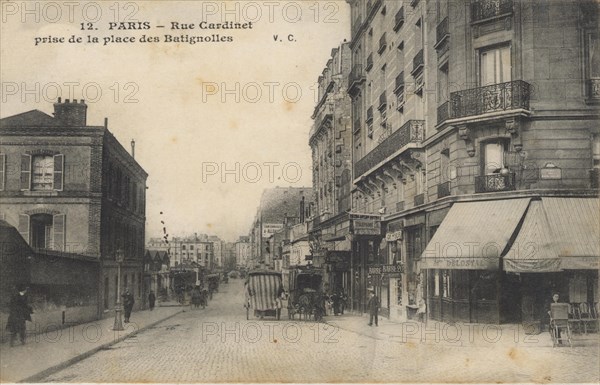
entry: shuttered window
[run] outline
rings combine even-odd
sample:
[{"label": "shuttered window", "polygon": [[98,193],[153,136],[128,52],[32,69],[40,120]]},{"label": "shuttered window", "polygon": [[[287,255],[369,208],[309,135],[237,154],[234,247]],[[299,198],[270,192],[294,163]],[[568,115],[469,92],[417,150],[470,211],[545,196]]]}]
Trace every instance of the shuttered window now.
[{"label": "shuttered window", "polygon": [[66,222],[66,218],[65,214],[57,214],[53,216],[53,242],[54,240],[53,249],[56,250],[65,251]]},{"label": "shuttered window", "polygon": [[53,156],[53,173],[54,171],[53,180],[53,189],[59,191],[63,191],[64,179],[64,154],[58,154]]},{"label": "shuttered window", "polygon": [[20,186],[21,190],[31,190],[31,155],[25,154],[21,154],[21,165]]},{"label": "shuttered window", "polygon": [[5,186],[6,172],[6,155],[4,154],[0,154],[0,191],[4,190]]}]

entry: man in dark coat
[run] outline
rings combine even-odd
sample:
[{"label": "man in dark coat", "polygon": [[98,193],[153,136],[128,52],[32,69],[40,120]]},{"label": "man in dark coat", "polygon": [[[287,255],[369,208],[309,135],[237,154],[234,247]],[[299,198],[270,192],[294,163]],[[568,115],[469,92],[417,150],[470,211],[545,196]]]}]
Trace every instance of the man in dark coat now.
[{"label": "man in dark coat", "polygon": [[124,299],[123,303],[124,309],[124,318],[125,318],[124,322],[128,324],[130,317],[135,301],[133,296],[127,288],[122,296]]},{"label": "man in dark coat", "polygon": [[379,300],[374,291],[370,291],[370,297],[367,306],[370,315],[369,326],[372,326],[373,322],[374,319],[375,322],[375,326],[378,326],[378,312],[380,304],[379,305]]},{"label": "man in dark coat", "polygon": [[17,293],[12,297],[9,306],[9,315],[6,328],[10,331],[11,335],[10,340],[10,347],[14,346],[15,340],[18,333],[21,343],[25,345],[26,333],[26,321],[31,321],[32,308],[28,305],[26,296],[27,288],[20,286]]},{"label": "man in dark coat", "polygon": [[149,309],[152,311],[154,309],[156,300],[156,297],[153,291],[151,290],[148,297],[149,305]]}]

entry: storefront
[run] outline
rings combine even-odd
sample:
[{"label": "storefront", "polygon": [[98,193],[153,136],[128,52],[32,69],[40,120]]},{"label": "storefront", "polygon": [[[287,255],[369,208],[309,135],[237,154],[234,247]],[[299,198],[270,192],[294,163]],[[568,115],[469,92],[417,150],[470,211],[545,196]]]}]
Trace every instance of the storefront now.
[{"label": "storefront", "polygon": [[[434,229],[434,233],[421,257],[421,268],[427,270],[427,300],[428,316],[436,320],[451,322],[457,321],[481,323],[501,323],[501,294],[507,303],[511,303],[515,294],[511,292],[510,287],[500,270],[500,259],[516,230],[529,204],[529,198],[490,201],[460,202],[453,205],[439,226]],[[502,291],[503,285],[508,290]]]},{"label": "storefront", "polygon": [[518,235],[510,248],[502,258],[503,268],[518,288],[518,294],[514,300],[519,306],[520,312],[513,311],[512,318],[542,326],[548,323],[547,312],[553,294],[558,292],[561,302],[569,302],[574,306],[598,303],[598,270],[600,266],[600,206],[598,198],[543,198],[531,202]]},{"label": "storefront", "polygon": [[352,243],[351,262],[351,276],[352,284],[350,298],[353,310],[361,312],[366,312],[366,307],[368,298],[367,291],[370,288],[377,290],[380,286],[380,281],[378,277],[370,276],[369,271],[370,267],[378,266],[382,264],[382,253],[380,252],[381,232],[381,228],[380,217],[376,215],[351,213],[350,216],[350,227]]}]

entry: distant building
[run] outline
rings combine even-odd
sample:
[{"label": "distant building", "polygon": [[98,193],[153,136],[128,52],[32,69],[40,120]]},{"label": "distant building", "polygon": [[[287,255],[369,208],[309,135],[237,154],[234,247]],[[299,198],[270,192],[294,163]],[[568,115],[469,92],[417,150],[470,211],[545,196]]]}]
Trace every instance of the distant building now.
[{"label": "distant building", "polygon": [[235,258],[237,267],[251,267],[248,265],[251,259],[251,248],[250,237],[246,236],[240,236],[238,240],[235,244]]},{"label": "distant building", "polygon": [[283,228],[285,224],[290,224],[304,221],[310,210],[312,199],[313,190],[310,188],[304,188],[290,187],[288,188],[277,187],[264,190],[250,232],[251,251],[253,264],[263,264],[273,267],[271,256],[270,246],[268,242],[270,236]]}]

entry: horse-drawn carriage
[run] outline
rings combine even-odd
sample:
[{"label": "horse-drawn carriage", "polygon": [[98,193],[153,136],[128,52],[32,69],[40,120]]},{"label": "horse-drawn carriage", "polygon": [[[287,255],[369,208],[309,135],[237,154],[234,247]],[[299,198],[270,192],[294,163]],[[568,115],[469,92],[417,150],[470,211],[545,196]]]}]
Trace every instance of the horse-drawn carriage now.
[{"label": "horse-drawn carriage", "polygon": [[290,319],[294,319],[297,313],[300,319],[308,319],[312,318],[316,321],[321,321],[325,313],[325,296],[323,292],[323,280],[324,274],[322,270],[310,267],[298,267],[290,272],[290,290],[288,302],[288,314]]},{"label": "horse-drawn carriage", "polygon": [[281,312],[281,295],[283,290],[281,273],[267,270],[256,270],[249,273],[245,286],[245,294],[246,298],[245,303],[247,320],[250,316],[250,309],[253,309],[255,317],[262,318],[266,316],[275,316],[279,321]]}]

